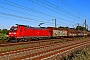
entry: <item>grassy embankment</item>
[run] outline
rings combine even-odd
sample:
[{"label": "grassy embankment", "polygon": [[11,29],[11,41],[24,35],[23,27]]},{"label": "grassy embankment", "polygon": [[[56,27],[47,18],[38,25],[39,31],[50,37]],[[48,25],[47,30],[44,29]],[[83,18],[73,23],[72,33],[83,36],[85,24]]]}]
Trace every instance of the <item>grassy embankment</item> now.
[{"label": "grassy embankment", "polygon": [[90,60],[90,47],[88,48],[84,48],[83,50],[79,51],[78,51],[74,54],[71,56],[69,56],[62,60]]}]

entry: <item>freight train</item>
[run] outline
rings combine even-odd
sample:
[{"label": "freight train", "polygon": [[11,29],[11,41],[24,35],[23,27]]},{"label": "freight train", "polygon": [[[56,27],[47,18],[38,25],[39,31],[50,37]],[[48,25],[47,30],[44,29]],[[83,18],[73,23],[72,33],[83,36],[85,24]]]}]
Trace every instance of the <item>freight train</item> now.
[{"label": "freight train", "polygon": [[75,37],[82,36],[86,36],[89,34],[85,31],[77,30],[64,28],[60,28],[48,27],[33,27],[25,25],[19,25],[15,26],[12,26],[9,31],[9,41],[12,42],[17,42],[26,41],[35,40],[44,39],[42,40],[47,39],[53,38],[64,37]]}]

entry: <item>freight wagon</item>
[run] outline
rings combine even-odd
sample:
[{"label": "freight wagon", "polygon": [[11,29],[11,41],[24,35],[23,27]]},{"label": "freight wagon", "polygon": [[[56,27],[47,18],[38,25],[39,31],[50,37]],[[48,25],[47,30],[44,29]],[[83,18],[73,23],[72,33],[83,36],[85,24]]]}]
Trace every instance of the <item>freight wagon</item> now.
[{"label": "freight wagon", "polygon": [[52,31],[53,35],[53,37],[63,37],[68,35],[68,33],[67,29],[61,28],[52,28],[53,33]]},{"label": "freight wagon", "polygon": [[63,28],[52,28],[53,32],[53,37],[73,37],[78,36],[78,31],[73,29]]}]

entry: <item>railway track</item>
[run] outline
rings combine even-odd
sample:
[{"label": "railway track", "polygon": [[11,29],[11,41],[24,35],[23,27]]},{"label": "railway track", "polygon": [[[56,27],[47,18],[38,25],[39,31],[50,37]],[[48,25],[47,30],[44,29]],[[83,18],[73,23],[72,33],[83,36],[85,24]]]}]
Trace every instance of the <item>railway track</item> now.
[{"label": "railway track", "polygon": [[0,52],[3,52],[11,50],[15,50],[25,48],[38,46],[43,45],[52,44],[61,42],[61,40],[59,39],[53,39],[49,40],[44,40],[36,41],[24,42],[12,43],[5,43],[7,42],[0,44]]},{"label": "railway track", "polygon": [[63,41],[72,41],[76,39],[77,40],[83,37],[77,38],[78,37],[68,38],[62,38],[64,37],[56,39],[43,40],[34,41],[24,42],[19,42],[15,43],[5,42],[0,42],[0,47],[2,47],[14,45],[20,45],[25,44],[38,43],[43,42],[47,42],[58,41],[56,42],[60,41],[58,42]]},{"label": "railway track", "polygon": [[13,43],[7,42],[0,42],[0,46],[9,46],[14,45],[27,44],[34,43],[45,42],[56,41],[60,40],[59,41],[62,39],[50,39],[48,40],[42,40],[34,41],[22,42]]},{"label": "railway track", "polygon": [[[2,42],[2,43],[0,43],[0,52],[5,52],[10,50],[17,50],[17,49],[28,48],[28,47],[36,47],[36,46],[40,46],[40,45],[55,44],[55,43],[61,43],[61,42],[69,42],[69,41],[80,40],[81,38],[78,39],[76,37],[75,38],[72,38],[72,39],[74,39],[74,40],[71,40],[71,38],[69,38],[70,40],[68,41],[68,40],[62,40],[62,39],[49,39],[49,40],[39,40],[40,41],[18,42],[18,43]],[[64,38],[67,39],[67,38]],[[88,38],[87,39],[88,39]]]},{"label": "railway track", "polygon": [[73,41],[58,43],[53,44],[41,45],[39,46],[26,48],[14,50],[1,53],[0,54],[0,60],[48,60],[46,59],[50,60],[48,59],[55,60],[55,58],[58,58],[55,56],[60,56],[58,57],[63,58],[65,53],[65,56],[68,55],[69,55],[79,49],[81,49],[86,46],[90,45],[90,40],[85,40],[81,41]]}]

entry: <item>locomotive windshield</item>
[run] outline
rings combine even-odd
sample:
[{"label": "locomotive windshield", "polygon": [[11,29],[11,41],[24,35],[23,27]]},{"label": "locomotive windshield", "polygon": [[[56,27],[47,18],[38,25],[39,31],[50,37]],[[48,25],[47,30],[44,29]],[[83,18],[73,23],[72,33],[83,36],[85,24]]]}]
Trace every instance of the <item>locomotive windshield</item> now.
[{"label": "locomotive windshield", "polygon": [[17,27],[14,27],[9,30],[11,31],[17,31]]}]

